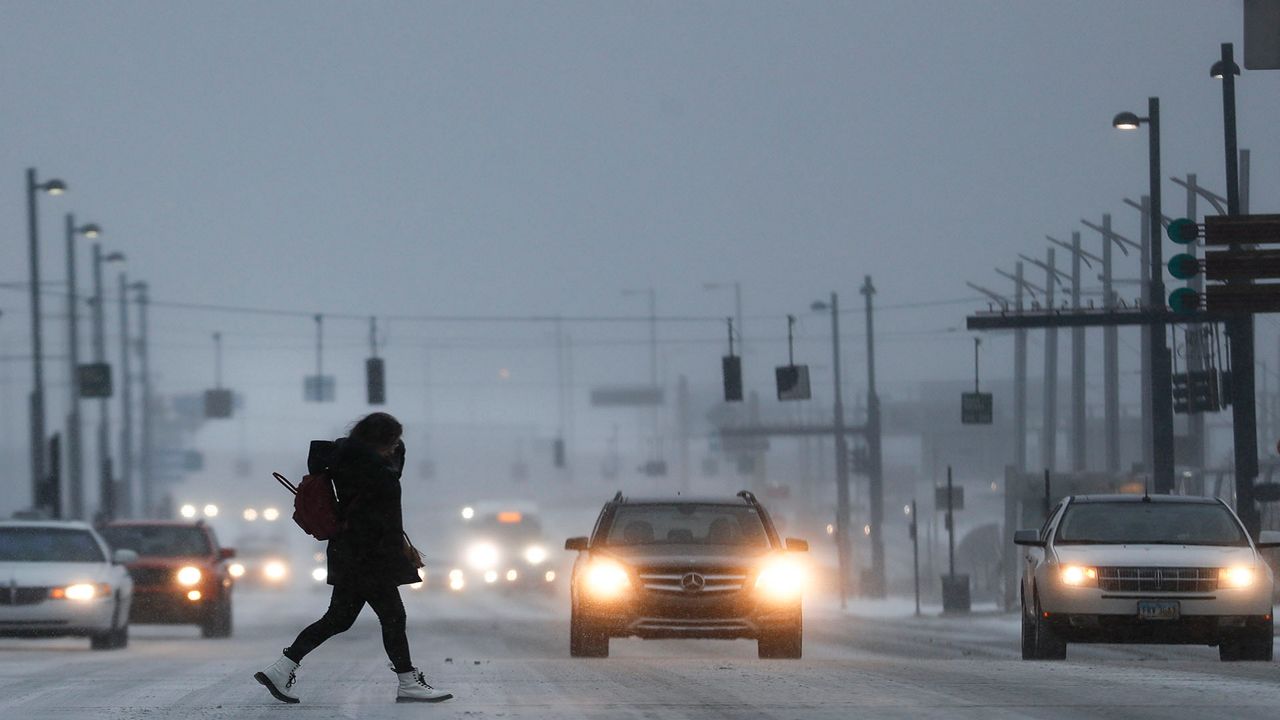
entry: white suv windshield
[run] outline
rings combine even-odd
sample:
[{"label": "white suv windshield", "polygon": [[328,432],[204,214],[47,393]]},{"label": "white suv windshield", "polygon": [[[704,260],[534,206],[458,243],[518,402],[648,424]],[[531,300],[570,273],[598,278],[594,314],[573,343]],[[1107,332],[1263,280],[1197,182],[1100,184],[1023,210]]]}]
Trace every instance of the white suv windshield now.
[{"label": "white suv windshield", "polygon": [[1242,529],[1225,507],[1216,504],[1198,503],[1125,502],[1074,502],[1069,505],[1059,526],[1055,542],[1059,544],[1159,544],[1241,546],[1248,544]]}]

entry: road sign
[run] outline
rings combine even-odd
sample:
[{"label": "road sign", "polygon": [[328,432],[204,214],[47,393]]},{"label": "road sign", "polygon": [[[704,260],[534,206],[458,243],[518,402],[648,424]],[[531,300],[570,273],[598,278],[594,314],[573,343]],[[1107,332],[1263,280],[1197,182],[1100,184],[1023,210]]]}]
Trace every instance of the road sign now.
[{"label": "road sign", "polygon": [[993,395],[989,393],[973,392],[975,393],[962,393],[962,424],[993,424]]},{"label": "road sign", "polygon": [[722,356],[722,370],[724,398],[725,402],[741,402],[743,398],[743,390],[741,360],[740,356]]},{"label": "road sign", "polygon": [[807,365],[789,365],[787,366],[780,366],[775,369],[778,401],[798,400],[807,400],[811,398],[809,375],[809,369]]},{"label": "road sign", "polygon": [[[944,485],[935,486],[935,509],[940,511],[948,508],[948,487]],[[953,510],[964,510],[964,487],[959,485],[954,485],[951,489],[952,504],[951,506]]]},{"label": "road sign", "polygon": [[1254,214],[1252,215],[1218,215],[1206,217],[1203,226],[1203,241],[1206,246],[1218,246],[1236,244],[1255,244],[1280,243],[1280,214]]},{"label": "road sign", "polygon": [[1251,70],[1271,70],[1280,69],[1280,3],[1275,0],[1244,0],[1243,14],[1244,42],[1243,54],[1244,68]]},{"label": "road sign", "polygon": [[79,365],[78,374],[79,393],[81,398],[108,398],[112,396],[113,390],[111,367],[109,363],[91,363]]},{"label": "road sign", "polygon": [[1206,253],[1204,264],[1206,279],[1213,281],[1223,281],[1249,279],[1257,280],[1264,279],[1280,279],[1280,250],[1270,249],[1237,251],[1215,251]]},{"label": "road sign", "polygon": [[383,359],[374,357],[366,360],[366,378],[367,402],[371,405],[381,405],[386,403],[385,364]]},{"label": "road sign", "polygon": [[611,406],[620,407],[653,406],[662,405],[664,401],[664,394],[662,386],[605,386],[591,389],[590,400],[593,406],[607,407]]}]

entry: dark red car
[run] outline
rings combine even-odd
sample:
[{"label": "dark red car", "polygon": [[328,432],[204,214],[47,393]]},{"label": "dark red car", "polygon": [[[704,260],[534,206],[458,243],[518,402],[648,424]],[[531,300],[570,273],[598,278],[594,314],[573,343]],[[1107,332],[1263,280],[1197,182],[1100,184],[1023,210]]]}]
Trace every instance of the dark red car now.
[{"label": "dark red car", "polygon": [[200,521],[116,521],[99,529],[112,549],[130,549],[138,554],[138,560],[127,566],[134,583],[134,597],[129,622],[145,624],[198,624],[205,638],[229,637],[232,631],[232,581],[227,562],[236,555],[232,548],[220,548],[214,530]]}]

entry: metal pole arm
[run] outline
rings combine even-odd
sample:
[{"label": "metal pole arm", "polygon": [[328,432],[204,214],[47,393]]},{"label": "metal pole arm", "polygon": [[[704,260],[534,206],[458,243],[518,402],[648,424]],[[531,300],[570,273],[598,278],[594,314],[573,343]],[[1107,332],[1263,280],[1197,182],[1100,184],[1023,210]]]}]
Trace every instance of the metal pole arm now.
[{"label": "metal pole arm", "polygon": [[1082,260],[1088,267],[1092,268],[1094,266],[1088,261],[1093,260],[1099,263],[1104,263],[1102,258],[1082,249],[1078,250],[1071,244],[1066,243],[1051,236],[1045,235],[1048,241],[1080,256]]},{"label": "metal pole arm", "polygon": [[1189,190],[1211,203],[1220,215],[1228,215],[1226,204],[1227,200],[1221,196],[1214,193],[1197,184],[1192,184],[1182,179],[1175,177],[1171,177],[1172,181],[1182,187]]},{"label": "metal pole arm", "polygon": [[996,268],[995,272],[1015,282],[1015,284],[1020,282],[1023,287],[1034,293],[1044,294],[1046,290],[1024,279],[1020,279],[1015,275]]},{"label": "metal pole arm", "polygon": [[[1129,198],[1124,198],[1123,202],[1133,208],[1139,210],[1140,213],[1147,214],[1140,203],[1136,202]],[[1162,213],[1161,218],[1162,227],[1167,228],[1170,223],[1174,219]]]},{"label": "metal pole arm", "polygon": [[1094,224],[1087,220],[1081,219],[1082,224],[1100,233],[1106,238],[1113,240],[1126,256],[1128,253],[1125,244],[1127,244],[1135,249],[1140,249],[1141,245],[1133,241],[1114,231],[1108,231],[1101,226]]}]

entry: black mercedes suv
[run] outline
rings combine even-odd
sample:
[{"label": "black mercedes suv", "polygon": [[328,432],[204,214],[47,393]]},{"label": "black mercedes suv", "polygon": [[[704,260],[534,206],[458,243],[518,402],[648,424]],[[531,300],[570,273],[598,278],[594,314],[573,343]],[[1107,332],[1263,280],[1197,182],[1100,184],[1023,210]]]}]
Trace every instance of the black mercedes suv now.
[{"label": "black mercedes suv", "polygon": [[760,658],[800,658],[802,653],[802,618],[801,597],[805,576],[803,565],[792,553],[809,550],[807,541],[791,538],[781,541],[767,512],[752,494],[744,490],[732,498],[626,498],[620,492],[602,508],[591,537],[569,538],[564,548],[578,552],[571,578],[572,606],[569,653],[575,657],[608,657],[610,637],[757,639]]}]

